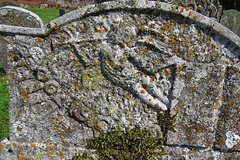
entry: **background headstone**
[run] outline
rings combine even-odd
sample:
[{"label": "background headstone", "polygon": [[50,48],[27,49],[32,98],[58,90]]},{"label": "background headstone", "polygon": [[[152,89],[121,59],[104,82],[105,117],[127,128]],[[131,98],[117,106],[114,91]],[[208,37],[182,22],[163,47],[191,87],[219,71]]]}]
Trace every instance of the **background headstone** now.
[{"label": "background headstone", "polygon": [[[5,6],[0,8],[0,24],[4,25],[19,26],[23,27],[40,28],[44,26],[44,25],[41,19],[35,14],[27,10],[21,8],[9,6]],[[0,60],[6,73],[8,72],[8,67],[7,62],[8,64],[7,53],[7,44],[4,40],[2,36],[4,36],[4,32],[3,34],[0,38]]]},{"label": "background headstone", "polygon": [[222,14],[220,23],[227,27],[235,33],[240,36],[240,27],[239,23],[240,19],[240,12],[236,10],[227,10],[223,11],[223,16]]},{"label": "background headstone", "polygon": [[63,16],[65,14],[65,10],[63,9],[59,9],[59,16]]},{"label": "background headstone", "polygon": [[240,11],[240,5],[239,0],[219,0],[220,4],[223,6],[223,10],[228,10],[232,9]]}]

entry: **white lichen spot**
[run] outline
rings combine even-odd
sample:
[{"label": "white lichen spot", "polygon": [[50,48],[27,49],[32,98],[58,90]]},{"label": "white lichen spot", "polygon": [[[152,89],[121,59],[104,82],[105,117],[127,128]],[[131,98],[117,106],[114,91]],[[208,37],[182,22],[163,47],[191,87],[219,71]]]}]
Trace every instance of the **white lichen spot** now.
[{"label": "white lichen spot", "polygon": [[235,145],[239,143],[240,143],[240,136],[239,136],[234,133],[230,131],[229,130],[226,134],[226,139],[225,143],[228,148],[233,148],[234,146]]}]

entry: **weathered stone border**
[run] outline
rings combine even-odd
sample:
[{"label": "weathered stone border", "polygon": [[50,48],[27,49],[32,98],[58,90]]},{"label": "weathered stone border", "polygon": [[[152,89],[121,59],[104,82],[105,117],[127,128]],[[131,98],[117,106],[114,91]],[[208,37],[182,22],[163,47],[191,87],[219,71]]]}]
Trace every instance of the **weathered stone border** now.
[{"label": "weathered stone border", "polygon": [[[132,2],[128,0],[124,1],[116,1],[106,2],[99,4],[94,4],[84,7],[86,8],[81,8],[64,15],[52,21],[48,24],[39,29],[34,28],[34,29],[27,28],[15,26],[9,27],[11,26],[0,25],[0,32],[4,32],[16,34],[22,33],[20,34],[35,35],[44,35],[48,34],[57,24],[58,27],[63,25],[67,23],[91,14],[104,10],[114,10],[126,8],[129,9],[153,9],[151,8],[159,9],[165,11],[169,11],[175,14],[180,14],[184,16],[185,17],[195,20],[209,27],[218,32],[224,36],[229,38],[232,42],[236,43],[236,45],[240,45],[240,38],[230,30],[216,21],[216,19],[207,17],[197,12],[190,10],[186,8],[165,3],[152,1],[140,0],[135,3],[132,4]],[[17,7],[9,7],[12,8],[19,9],[25,12],[29,13],[41,21],[41,19],[33,13],[25,9],[24,9]]]}]

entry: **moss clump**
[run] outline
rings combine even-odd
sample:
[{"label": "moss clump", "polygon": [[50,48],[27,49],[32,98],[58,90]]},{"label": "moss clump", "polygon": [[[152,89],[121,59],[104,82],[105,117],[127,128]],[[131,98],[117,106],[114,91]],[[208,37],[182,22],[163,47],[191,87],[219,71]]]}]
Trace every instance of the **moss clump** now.
[{"label": "moss clump", "polygon": [[73,160],[95,160],[93,158],[88,156],[86,150],[81,156],[79,152],[79,154],[75,154],[72,159]]},{"label": "moss clump", "polygon": [[[93,149],[97,151],[95,153],[99,155],[101,160],[102,159],[107,160],[109,159],[124,160],[146,160],[153,159],[154,157],[167,155],[167,153],[162,152],[162,147],[163,140],[162,138],[158,138],[152,137],[150,131],[145,129],[143,131],[139,128],[135,128],[131,129],[127,128],[125,132],[119,130],[111,131],[105,134],[101,133],[99,137],[92,138],[87,140],[87,144],[86,148],[89,149]],[[155,150],[160,150],[158,151]]]},{"label": "moss clump", "polygon": [[163,136],[166,140],[166,138],[168,131],[176,132],[175,128],[176,124],[176,121],[178,112],[175,114],[174,115],[170,114],[170,109],[167,110],[163,112],[163,113],[159,111],[158,110],[157,118],[158,122],[157,123],[160,127],[163,134]]},{"label": "moss clump", "polygon": [[[87,149],[96,150],[95,153],[99,155],[99,160],[148,160],[153,159],[157,157],[168,155],[168,153],[163,152],[162,146],[166,138],[168,131],[176,132],[175,128],[178,111],[175,115],[170,114],[170,108],[166,111],[162,112],[163,111],[158,111],[157,118],[158,122],[157,123],[161,128],[163,134],[163,138],[158,138],[152,137],[151,132],[146,129],[142,130],[137,127],[132,129],[128,128],[124,131],[117,130],[108,132],[106,134],[100,133],[99,137],[95,137],[87,140],[87,144],[85,148]],[[74,157],[76,160],[89,160],[89,158],[85,152],[82,156],[78,155]]]}]

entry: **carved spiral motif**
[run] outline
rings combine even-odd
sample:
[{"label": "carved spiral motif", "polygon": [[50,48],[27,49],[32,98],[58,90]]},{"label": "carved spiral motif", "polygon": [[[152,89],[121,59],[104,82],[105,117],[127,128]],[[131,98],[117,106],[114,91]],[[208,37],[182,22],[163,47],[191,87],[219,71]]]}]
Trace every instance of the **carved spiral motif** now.
[{"label": "carved spiral motif", "polygon": [[44,85],[44,90],[48,95],[52,95],[56,93],[58,90],[59,86],[58,82],[57,82],[53,80],[46,82],[45,87]]}]

